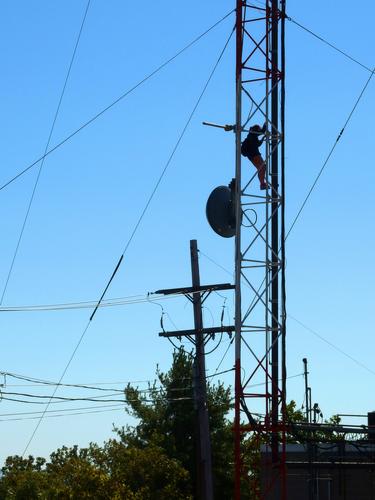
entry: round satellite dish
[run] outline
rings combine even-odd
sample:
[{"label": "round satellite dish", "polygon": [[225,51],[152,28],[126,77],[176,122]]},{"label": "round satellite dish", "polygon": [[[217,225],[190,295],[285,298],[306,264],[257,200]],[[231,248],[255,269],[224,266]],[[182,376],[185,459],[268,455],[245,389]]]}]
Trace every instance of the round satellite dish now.
[{"label": "round satellite dish", "polygon": [[207,219],[212,229],[219,235],[226,238],[229,238],[235,236],[235,221],[231,189],[227,186],[219,186],[213,190],[208,199],[206,207],[206,213]]}]

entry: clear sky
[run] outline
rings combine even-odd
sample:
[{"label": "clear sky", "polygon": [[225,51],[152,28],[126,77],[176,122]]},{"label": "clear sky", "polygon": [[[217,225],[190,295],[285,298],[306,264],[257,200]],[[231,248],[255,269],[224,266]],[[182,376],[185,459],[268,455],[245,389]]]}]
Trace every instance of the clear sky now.
[{"label": "clear sky", "polygon": [[[46,159],[15,264],[2,306],[63,303],[98,299],[230,33],[234,20],[233,15],[139,88]],[[314,403],[318,401],[325,417],[335,413],[364,413],[375,408],[370,389],[373,383],[374,237],[373,231],[374,163],[372,151],[374,136],[375,84],[372,80],[287,243],[288,375],[302,373],[302,357],[308,357]],[[227,184],[234,174],[234,135],[201,126],[203,120],[225,123],[234,122],[234,44],[232,40],[201,102],[109,290],[107,297],[145,296],[149,291],[190,284],[189,239],[196,238],[201,251],[226,269],[233,271],[233,240],[223,240],[211,231],[205,219],[205,200],[216,185]],[[234,8],[233,1],[135,2],[92,0],[50,145],[55,145]],[[86,6],[85,0],[47,1],[6,0],[0,1],[2,163],[1,184],[42,155]],[[289,226],[368,78],[370,73],[287,21],[286,136],[287,178],[287,222]],[[106,383],[120,390],[126,381],[152,380],[157,363],[163,369],[170,367],[172,346],[159,337],[161,306],[145,303],[101,309],[91,325],[63,381],[70,383]],[[58,380],[90,316],[90,309],[43,312],[1,312],[1,370],[40,379]],[[287,0],[287,14],[367,65],[373,67],[375,3],[365,0],[356,9],[350,0],[305,2]],[[123,425],[130,420],[124,410],[44,419],[28,451],[33,454],[46,455],[58,446],[99,442],[111,436],[112,424]],[[0,290],[4,285],[38,170],[34,168],[0,193],[2,243],[1,247]],[[37,420],[2,421],[12,417],[0,416],[2,430],[1,459],[10,454],[22,454]],[[192,308],[183,297],[163,301],[165,329],[192,328]],[[231,281],[231,275],[201,254],[201,282]],[[219,324],[224,298],[213,295],[204,311],[206,325]],[[51,395],[51,389],[18,386],[23,382],[7,377],[4,391]],[[0,414],[40,411],[41,406],[2,400]],[[228,347],[227,337],[207,359],[208,374],[213,374]],[[300,376],[289,379],[288,396],[302,405],[303,381]],[[297,319],[370,369],[361,367],[291,319]],[[63,409],[93,406],[99,403],[69,402],[51,405]],[[59,389],[60,396],[90,396],[93,391]],[[232,368],[234,352],[231,348],[220,366],[220,371]],[[225,315],[231,323],[233,315],[233,296],[228,292]],[[231,373],[220,378],[232,384]]]}]

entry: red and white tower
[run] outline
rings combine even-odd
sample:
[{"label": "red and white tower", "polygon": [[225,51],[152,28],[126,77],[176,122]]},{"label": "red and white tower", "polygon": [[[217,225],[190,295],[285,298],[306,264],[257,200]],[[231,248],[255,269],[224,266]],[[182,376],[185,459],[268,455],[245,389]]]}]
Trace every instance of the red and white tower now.
[{"label": "red and white tower", "polygon": [[[261,485],[253,485],[254,497],[286,499],[285,442],[285,388],[286,372],[285,347],[285,249],[284,208],[285,204],[284,173],[284,85],[285,67],[284,44],[285,0],[237,0],[236,7],[236,123],[235,128],[236,146],[235,199],[236,218],[235,253],[235,400],[235,500],[241,499],[241,492],[252,479],[244,443],[249,435],[262,444]],[[265,158],[267,169],[267,191],[260,191],[255,168],[247,160],[241,158],[241,143],[247,130],[254,124],[261,125],[266,122]]]}]

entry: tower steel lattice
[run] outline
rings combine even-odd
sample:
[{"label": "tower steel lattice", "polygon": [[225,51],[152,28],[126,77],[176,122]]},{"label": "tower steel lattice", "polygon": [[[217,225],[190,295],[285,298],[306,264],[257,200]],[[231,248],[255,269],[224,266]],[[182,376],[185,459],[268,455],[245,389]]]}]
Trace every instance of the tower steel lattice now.
[{"label": "tower steel lattice", "polygon": [[[235,255],[235,401],[235,500],[241,499],[241,491],[252,478],[249,466],[250,457],[246,453],[245,438],[249,436],[262,445],[261,482],[251,488],[258,498],[286,498],[285,443],[285,395],[286,391],[285,332],[285,317],[284,180],[284,96],[285,54],[284,43],[285,0],[250,1],[236,0],[236,121],[235,130],[236,152],[235,195],[236,218]],[[267,191],[259,191],[259,185],[255,169],[247,160],[241,158],[241,143],[245,132],[254,124],[261,125],[266,122],[265,154]]]}]

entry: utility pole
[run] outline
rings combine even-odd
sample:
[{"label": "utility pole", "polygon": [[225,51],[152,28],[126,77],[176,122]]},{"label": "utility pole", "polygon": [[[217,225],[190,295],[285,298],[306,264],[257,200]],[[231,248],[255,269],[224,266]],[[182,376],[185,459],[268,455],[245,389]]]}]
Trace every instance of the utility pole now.
[{"label": "utility pole", "polygon": [[[315,457],[314,444],[308,441],[307,446],[309,460],[310,478],[308,482],[309,487],[308,488],[309,496],[309,500],[314,500],[314,488],[315,474],[313,465],[314,457]],[[307,358],[303,358],[304,370],[305,394],[305,399],[306,421],[308,425],[311,421],[311,389],[308,385],[308,379]],[[307,436],[311,437],[310,432]]]},{"label": "utility pole", "polygon": [[307,358],[303,358],[304,370],[305,390],[305,400],[306,416],[306,420],[308,424],[310,421],[310,400],[309,393],[311,390],[308,385],[308,379],[307,362]]},{"label": "utility pole", "polygon": [[[314,466],[317,456],[316,449],[316,445],[311,438],[314,437],[312,433],[308,431],[307,433],[309,441],[311,442],[307,442],[307,446],[309,461],[310,478],[308,483],[309,485],[308,490],[309,496],[309,500],[312,500],[316,499],[317,491],[317,472]],[[312,420],[312,417],[311,413],[313,412],[313,423],[316,424],[316,403],[312,407],[311,398],[311,388],[308,383],[308,375],[307,358],[303,358],[304,370],[305,392],[306,418],[308,428]]]},{"label": "utility pole", "polygon": [[[193,295],[194,325],[196,331],[195,336],[196,355],[195,364],[196,378],[197,382],[196,389],[196,396],[200,451],[199,455],[200,461],[199,467],[200,471],[202,499],[213,500],[212,460],[208,410],[207,405],[206,380],[204,335],[201,332],[203,328],[202,305],[202,300],[200,292]],[[197,240],[191,240],[190,244],[192,283],[193,288],[200,288],[200,279]]]},{"label": "utility pole", "polygon": [[178,338],[186,337],[194,344],[196,349],[193,373],[194,396],[197,415],[197,466],[198,498],[202,500],[213,500],[213,487],[212,464],[211,446],[209,426],[209,416],[207,404],[205,360],[205,343],[208,336],[226,332],[231,335],[234,330],[234,326],[226,326],[203,328],[202,305],[212,291],[227,290],[234,289],[234,285],[228,283],[208,285],[200,285],[200,279],[198,253],[197,240],[190,240],[190,247],[192,286],[179,288],[156,290],[156,294],[168,295],[182,293],[192,302],[194,315],[194,330],[162,331],[158,336],[170,338],[174,337]]}]

